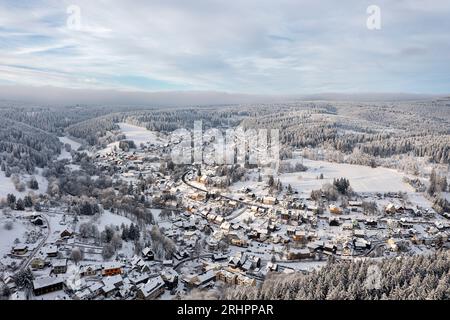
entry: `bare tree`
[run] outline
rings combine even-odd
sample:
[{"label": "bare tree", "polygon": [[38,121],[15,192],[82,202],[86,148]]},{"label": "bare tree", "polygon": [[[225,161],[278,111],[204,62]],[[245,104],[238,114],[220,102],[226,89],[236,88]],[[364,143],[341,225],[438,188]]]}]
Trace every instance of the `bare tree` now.
[{"label": "bare tree", "polygon": [[71,252],[70,259],[77,265],[79,264],[77,263],[83,259],[83,253],[80,249],[79,247],[74,247]]}]

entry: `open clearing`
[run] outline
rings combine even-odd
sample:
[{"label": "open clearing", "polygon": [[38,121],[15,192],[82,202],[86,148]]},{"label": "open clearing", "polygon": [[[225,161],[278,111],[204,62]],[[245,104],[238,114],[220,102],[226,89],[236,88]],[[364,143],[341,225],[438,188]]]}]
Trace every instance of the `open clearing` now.
[{"label": "open clearing", "polygon": [[[380,167],[374,168],[358,165],[334,163],[304,159],[303,164],[309,169],[305,172],[287,173],[280,175],[281,182],[286,185],[289,184],[300,193],[309,194],[311,190],[318,189],[325,183],[332,183],[334,178],[344,177],[348,179],[353,190],[357,192],[411,192],[415,191],[410,186],[403,181],[403,175],[396,170]],[[325,179],[317,179],[322,173]]]},{"label": "open clearing", "polygon": [[[166,144],[166,141],[160,137],[158,135],[156,132],[148,130],[146,128],[133,125],[126,123],[118,123],[120,130],[125,136],[125,140],[133,140],[137,148],[140,148],[141,143],[144,144],[156,145],[160,146]],[[111,143],[104,149],[100,151],[100,154],[105,154],[112,151],[114,147],[119,148],[119,141]]]},{"label": "open clearing", "polygon": [[[81,145],[81,144],[73,140],[68,137],[64,136],[65,137],[59,137],[60,142],[61,142],[64,144],[68,144],[70,145],[72,150],[78,150],[78,149]],[[63,146],[61,149],[61,153],[58,157],[58,160],[67,159],[72,159],[70,152],[67,152]]]},{"label": "open clearing", "polygon": [[156,145],[161,145],[165,143],[165,141],[159,137],[156,132],[150,131],[145,128],[125,123],[119,123],[120,129],[125,135],[127,140],[133,140],[137,147],[142,143],[148,143]]}]

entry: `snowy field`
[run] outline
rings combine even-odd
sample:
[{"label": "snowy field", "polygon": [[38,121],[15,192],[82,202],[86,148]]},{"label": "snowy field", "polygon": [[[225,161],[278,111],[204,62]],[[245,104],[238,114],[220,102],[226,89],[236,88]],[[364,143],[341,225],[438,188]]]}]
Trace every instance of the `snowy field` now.
[{"label": "snowy field", "polygon": [[119,226],[119,227],[123,224],[129,226],[133,222],[129,219],[123,216],[111,213],[111,212],[105,210],[105,211],[100,217],[96,223],[96,224],[100,231],[104,230],[105,226],[110,225]]},{"label": "snowy field", "polygon": [[21,192],[17,191],[11,179],[6,177],[4,172],[0,170],[0,199],[6,198],[7,194],[13,194],[17,197],[21,197],[22,198],[30,192],[37,194],[42,194],[46,193],[48,185],[47,179],[40,174],[41,169],[37,169],[39,174],[34,175],[39,185],[39,190],[32,190],[27,187],[27,183],[31,178],[31,176],[27,174],[20,175],[20,180],[26,185],[25,191]]},{"label": "snowy field", "polygon": [[156,145],[162,145],[166,142],[160,138],[156,132],[150,131],[145,128],[125,123],[119,123],[120,131],[125,134],[127,140],[131,140],[135,142],[136,146],[138,146],[142,143],[148,143]]},{"label": "snowy field", "polygon": [[[285,185],[291,184],[292,187],[300,193],[310,194],[311,190],[318,189],[325,183],[332,183],[334,178],[344,177],[348,179],[353,190],[357,192],[412,192],[415,190],[403,181],[403,175],[396,170],[380,167],[374,168],[358,165],[333,163],[321,161],[303,159],[303,164],[309,169],[305,172],[287,173],[280,175],[281,182]],[[322,173],[325,179],[317,179]]]},{"label": "snowy field", "polygon": [[[81,144],[67,137],[59,137],[60,142],[61,142],[64,144],[69,144],[71,147],[71,149],[76,151],[81,145]],[[67,152],[63,146],[61,149],[61,153],[58,157],[58,160],[68,159],[72,159],[70,152]]]},{"label": "snowy field", "polygon": [[[4,217],[0,217],[0,258],[7,254],[11,252],[11,248],[15,245],[14,242],[15,239],[18,238],[23,241],[23,236],[27,229],[23,224],[18,221],[13,221],[12,219],[8,219]],[[3,225],[8,221],[13,222],[13,226],[11,230],[6,230]]]},{"label": "snowy field", "polygon": [[[134,141],[135,145],[139,148],[141,143],[145,144],[162,145],[166,144],[166,142],[163,138],[159,137],[157,132],[151,131],[146,129],[146,128],[133,125],[125,123],[118,123],[120,130],[125,136],[126,140],[130,140]],[[119,148],[119,141],[115,142],[111,143],[104,149],[99,153],[103,154],[106,153],[111,152],[114,147]]]}]

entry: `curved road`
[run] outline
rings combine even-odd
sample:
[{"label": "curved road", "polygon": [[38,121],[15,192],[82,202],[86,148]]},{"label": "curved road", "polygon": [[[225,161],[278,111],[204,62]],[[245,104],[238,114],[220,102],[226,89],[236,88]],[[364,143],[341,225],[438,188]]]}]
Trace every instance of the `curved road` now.
[{"label": "curved road", "polygon": [[18,271],[15,273],[17,273],[26,269],[29,265],[38,251],[39,251],[49,238],[51,232],[50,228],[50,224],[47,218],[44,214],[41,214],[42,218],[45,220],[47,227],[47,233],[46,235],[41,241],[38,245],[28,257],[23,261],[21,266],[20,266]]}]

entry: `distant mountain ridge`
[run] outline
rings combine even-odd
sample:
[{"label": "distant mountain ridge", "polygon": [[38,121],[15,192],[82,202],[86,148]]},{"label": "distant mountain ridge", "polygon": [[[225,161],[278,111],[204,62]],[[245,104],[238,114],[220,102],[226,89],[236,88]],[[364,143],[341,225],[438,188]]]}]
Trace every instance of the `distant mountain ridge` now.
[{"label": "distant mountain ridge", "polygon": [[12,86],[0,86],[0,107],[4,105],[11,106],[24,104],[54,106],[61,105],[91,105],[130,106],[175,106],[190,106],[213,105],[259,103],[274,103],[298,101],[353,101],[357,102],[394,101],[409,101],[441,99],[448,99],[448,94],[440,95],[405,93],[321,93],[307,94],[273,95],[220,92],[214,91],[170,91],[150,92],[103,90],[74,89],[50,87]]}]

